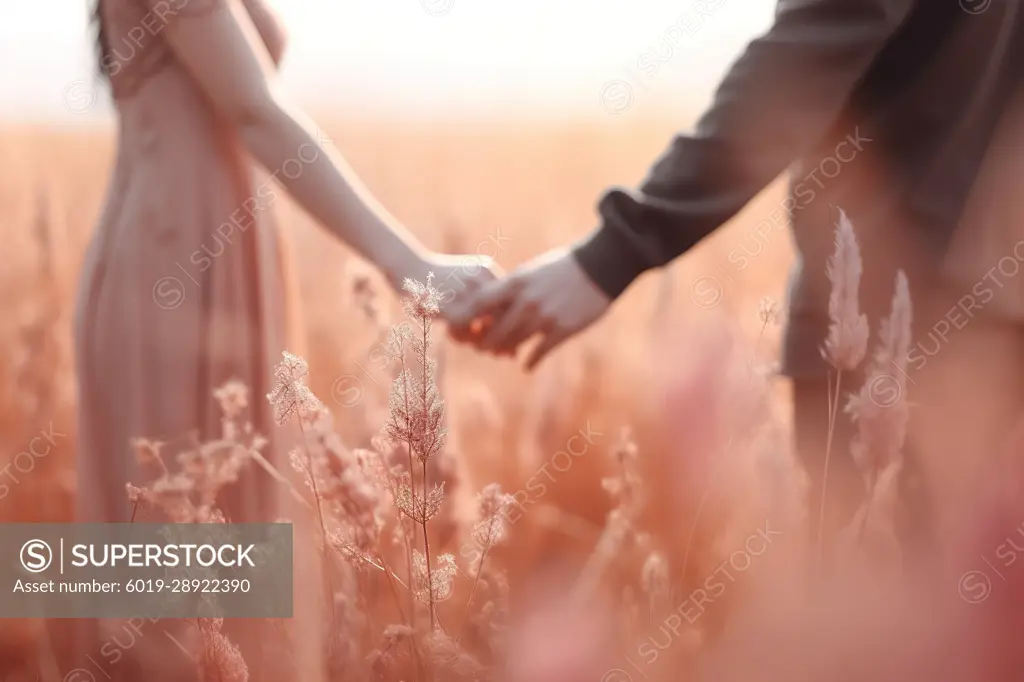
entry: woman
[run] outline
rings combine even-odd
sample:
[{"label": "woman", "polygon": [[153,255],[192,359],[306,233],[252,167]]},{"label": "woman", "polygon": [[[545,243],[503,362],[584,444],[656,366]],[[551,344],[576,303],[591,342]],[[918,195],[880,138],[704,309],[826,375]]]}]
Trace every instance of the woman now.
[{"label": "woman", "polygon": [[[215,388],[234,378],[248,385],[254,428],[271,439],[268,456],[274,462],[274,424],[265,397],[282,350],[298,350],[289,260],[271,216],[277,182],[334,235],[380,269],[396,289],[406,277],[424,279],[431,270],[438,280],[470,284],[491,277],[488,271],[462,272],[469,260],[430,253],[371,198],[338,155],[322,147],[311,123],[280,92],[273,73],[285,47],[281,25],[261,0],[98,0],[95,13],[102,70],[109,80],[119,120],[117,158],[104,211],[84,262],[75,322],[81,438],[78,460],[78,516],[81,521],[126,522],[134,515],[124,485],[148,481],[153,473],[139,470],[129,442],[138,437],[164,442],[165,459],[196,441],[220,436],[220,413],[212,395]],[[276,486],[266,473],[253,468],[218,504],[233,522],[277,519]],[[104,676],[120,679],[157,679],[147,665],[102,662]],[[95,627],[85,624],[77,649],[95,661],[103,643]],[[242,642],[252,680],[276,674],[253,659],[260,644]],[[320,659],[316,641],[300,660]],[[254,178],[252,159],[270,174]],[[278,469],[289,468],[278,455]]]},{"label": "woman", "polygon": [[[395,288],[407,277],[422,279],[432,270],[439,281],[475,279],[456,272],[467,260],[429,253],[369,196],[339,156],[322,147],[311,123],[280,92],[273,72],[285,45],[280,23],[261,0],[98,0],[96,11],[102,67],[110,82],[119,120],[119,148],[105,209],[85,260],[76,318],[76,341],[80,394],[82,440],[78,458],[80,519],[95,521],[127,521],[133,512],[124,492],[126,482],[143,482],[148,475],[137,470],[129,441],[141,437],[165,442],[168,452],[220,434],[220,415],[211,391],[234,377],[249,386],[255,429],[271,437],[273,425],[264,396],[271,388],[271,373],[283,350],[298,350],[288,257],[271,217],[277,181],[314,217],[360,255],[378,267]],[[233,521],[273,519],[268,476],[255,472],[231,491],[224,510]],[[250,157],[271,174],[255,179]]]}]

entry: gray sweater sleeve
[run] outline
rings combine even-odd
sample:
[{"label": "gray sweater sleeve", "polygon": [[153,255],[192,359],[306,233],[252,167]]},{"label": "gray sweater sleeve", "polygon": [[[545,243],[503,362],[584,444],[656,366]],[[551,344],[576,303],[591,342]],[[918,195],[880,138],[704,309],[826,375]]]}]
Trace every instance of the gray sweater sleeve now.
[{"label": "gray sweater sleeve", "polygon": [[574,255],[590,278],[613,299],[644,271],[667,264],[731,218],[817,141],[835,124],[853,90],[891,36],[909,16],[916,0],[779,0],[774,24],[766,34],[751,42],[718,87],[712,104],[700,119],[693,134],[676,136],[636,192],[612,187],[598,203],[602,226],[574,247]]}]

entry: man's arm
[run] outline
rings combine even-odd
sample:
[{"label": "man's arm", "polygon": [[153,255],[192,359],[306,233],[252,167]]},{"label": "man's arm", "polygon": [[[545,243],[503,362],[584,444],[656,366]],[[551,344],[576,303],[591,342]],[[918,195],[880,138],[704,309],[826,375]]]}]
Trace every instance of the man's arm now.
[{"label": "man's arm", "polygon": [[588,275],[613,300],[643,271],[669,263],[731,218],[832,127],[854,88],[884,45],[909,15],[916,0],[779,0],[775,23],[767,34],[753,41],[720,84],[712,104],[699,121],[693,135],[679,135],[654,166],[637,193],[615,188],[606,193],[598,206],[603,225],[574,249],[574,255]]}]

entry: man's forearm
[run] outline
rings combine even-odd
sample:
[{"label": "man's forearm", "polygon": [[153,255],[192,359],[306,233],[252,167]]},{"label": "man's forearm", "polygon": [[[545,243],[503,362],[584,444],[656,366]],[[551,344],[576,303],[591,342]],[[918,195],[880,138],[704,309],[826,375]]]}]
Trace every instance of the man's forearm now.
[{"label": "man's forearm", "polygon": [[730,219],[795,160],[819,141],[842,113],[850,94],[884,45],[907,17],[915,0],[781,0],[775,24],[767,34],[752,42],[718,87],[712,106],[701,118],[693,135],[678,135],[636,192],[615,188],[606,193],[599,204],[602,226],[575,248],[575,254],[585,271],[610,297],[616,297],[643,271],[669,263]]}]

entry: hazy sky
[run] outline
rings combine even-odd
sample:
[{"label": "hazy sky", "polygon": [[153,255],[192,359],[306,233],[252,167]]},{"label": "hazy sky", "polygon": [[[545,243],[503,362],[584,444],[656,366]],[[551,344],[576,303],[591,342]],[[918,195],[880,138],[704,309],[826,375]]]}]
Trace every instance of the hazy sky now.
[{"label": "hazy sky", "polygon": [[[343,0],[277,0],[274,4],[283,17],[291,38],[282,75],[300,102],[307,106],[332,105],[362,112],[375,110],[469,112],[480,109],[546,112],[585,108],[624,115],[667,97],[702,101],[746,41],[769,26],[775,0]],[[93,0],[4,0],[4,22],[0,23],[0,117],[25,120],[54,119],[77,122],[110,118],[106,92],[101,90],[95,106],[83,106],[82,83],[91,83],[92,46],[86,20]]]}]

